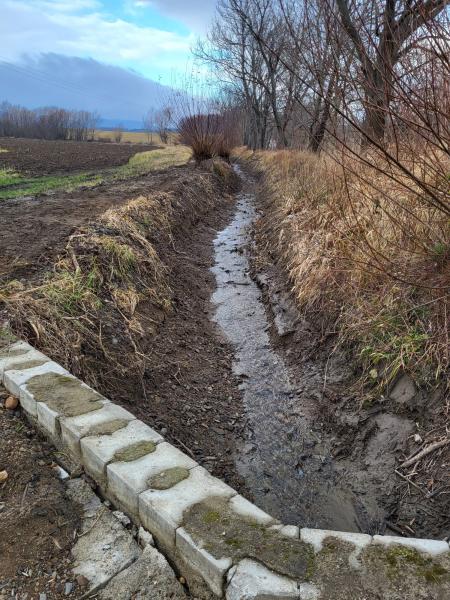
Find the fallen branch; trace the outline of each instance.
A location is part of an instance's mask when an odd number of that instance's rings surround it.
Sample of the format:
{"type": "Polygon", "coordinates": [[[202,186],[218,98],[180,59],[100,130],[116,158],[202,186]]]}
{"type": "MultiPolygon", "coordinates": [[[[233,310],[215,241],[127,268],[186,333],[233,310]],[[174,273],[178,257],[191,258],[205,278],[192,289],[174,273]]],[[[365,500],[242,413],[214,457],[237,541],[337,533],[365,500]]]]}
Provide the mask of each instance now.
{"type": "Polygon", "coordinates": [[[426,448],[425,448],[410,459],[407,460],[400,465],[401,468],[406,468],[414,464],[427,455],[433,451],[446,445],[450,443],[450,439],[446,439],[431,444],[426,448]]]}

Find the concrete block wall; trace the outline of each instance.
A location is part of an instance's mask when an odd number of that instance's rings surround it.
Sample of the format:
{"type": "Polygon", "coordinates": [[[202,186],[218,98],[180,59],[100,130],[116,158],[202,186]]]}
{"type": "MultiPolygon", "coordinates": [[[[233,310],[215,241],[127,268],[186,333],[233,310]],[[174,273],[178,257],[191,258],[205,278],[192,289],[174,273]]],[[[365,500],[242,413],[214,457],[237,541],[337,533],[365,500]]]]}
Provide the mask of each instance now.
{"type": "Polygon", "coordinates": [[[450,553],[447,541],[412,539],[300,528],[295,524],[282,524],[244,498],[165,440],[160,434],[71,375],[62,367],[23,341],[12,340],[0,347],[0,376],[5,387],[20,399],[21,406],[31,420],[80,467],[95,480],[106,497],[118,508],[153,535],[159,547],[185,578],[198,598],[224,597],[228,600],[310,599],[379,597],[393,599],[418,598],[439,600],[450,596],[450,553]]]}

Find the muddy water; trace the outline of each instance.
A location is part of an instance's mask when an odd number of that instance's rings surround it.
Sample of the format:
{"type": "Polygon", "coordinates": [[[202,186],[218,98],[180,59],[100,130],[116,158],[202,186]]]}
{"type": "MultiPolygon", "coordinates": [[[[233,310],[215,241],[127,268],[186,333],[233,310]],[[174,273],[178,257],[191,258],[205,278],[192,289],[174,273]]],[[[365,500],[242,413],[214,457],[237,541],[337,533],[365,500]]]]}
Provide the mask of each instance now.
{"type": "Polygon", "coordinates": [[[358,502],[354,494],[340,485],[340,476],[334,466],[325,441],[321,440],[320,431],[291,383],[289,370],[279,354],[272,348],[268,332],[269,322],[258,285],[249,277],[250,266],[247,252],[250,228],[256,216],[254,195],[249,190],[252,184],[247,180],[247,190],[238,196],[235,214],[230,224],[215,239],[215,264],[213,268],[217,283],[217,288],[212,298],[215,308],[214,319],[235,349],[234,370],[240,377],[247,419],[246,440],[237,458],[236,467],[257,504],[271,514],[284,522],[306,526],[352,531],[361,531],[361,518],[357,515],[358,502]]]}

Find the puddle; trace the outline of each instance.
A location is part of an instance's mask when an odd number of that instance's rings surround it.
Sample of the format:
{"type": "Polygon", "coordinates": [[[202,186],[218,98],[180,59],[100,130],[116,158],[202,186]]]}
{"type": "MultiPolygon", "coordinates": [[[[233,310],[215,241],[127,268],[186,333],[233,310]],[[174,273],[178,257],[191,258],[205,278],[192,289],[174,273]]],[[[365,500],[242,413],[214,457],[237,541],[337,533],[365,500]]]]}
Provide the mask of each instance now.
{"type": "Polygon", "coordinates": [[[212,298],[215,309],[214,320],[234,347],[235,353],[233,368],[240,377],[246,415],[246,442],[240,450],[236,465],[237,470],[244,480],[256,504],[283,522],[305,526],[350,531],[361,531],[361,509],[354,494],[339,486],[340,474],[334,469],[333,461],[302,405],[302,401],[291,384],[289,370],[282,358],[272,347],[269,336],[269,323],[259,288],[251,278],[249,261],[245,250],[249,243],[249,230],[256,216],[254,194],[242,193],[238,196],[235,214],[230,224],[215,239],[215,264],[212,270],[216,278],[217,288],[212,298]]]}

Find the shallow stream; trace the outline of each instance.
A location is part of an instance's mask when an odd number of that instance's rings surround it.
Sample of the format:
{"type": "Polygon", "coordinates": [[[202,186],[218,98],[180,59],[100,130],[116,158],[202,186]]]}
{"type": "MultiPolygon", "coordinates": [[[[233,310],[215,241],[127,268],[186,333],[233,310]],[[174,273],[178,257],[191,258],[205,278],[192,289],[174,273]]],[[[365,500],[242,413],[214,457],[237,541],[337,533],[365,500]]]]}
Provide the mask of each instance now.
{"type": "Polygon", "coordinates": [[[320,428],[315,428],[307,409],[291,383],[289,370],[283,359],[272,347],[269,335],[269,322],[260,289],[250,276],[250,266],[247,252],[250,242],[251,227],[256,217],[255,196],[251,191],[251,182],[236,168],[245,182],[244,191],[238,195],[235,213],[231,222],[215,239],[215,263],[213,270],[218,286],[212,298],[215,308],[214,320],[235,349],[233,369],[240,377],[246,415],[246,440],[238,455],[236,466],[255,502],[269,513],[286,523],[356,532],[361,529],[356,512],[356,499],[352,493],[340,487],[338,474],[326,446],[320,438],[320,428]]]}

